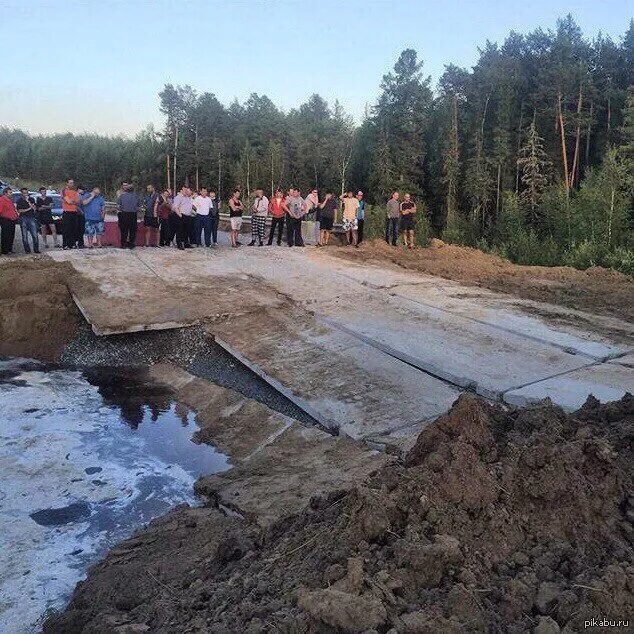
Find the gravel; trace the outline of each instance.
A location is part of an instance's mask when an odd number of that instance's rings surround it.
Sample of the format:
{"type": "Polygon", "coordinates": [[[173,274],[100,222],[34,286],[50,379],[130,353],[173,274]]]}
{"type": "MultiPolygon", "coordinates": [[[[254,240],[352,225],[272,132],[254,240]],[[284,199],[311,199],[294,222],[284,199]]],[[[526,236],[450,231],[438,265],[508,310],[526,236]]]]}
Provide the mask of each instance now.
{"type": "Polygon", "coordinates": [[[202,328],[194,327],[155,331],[148,331],[102,337],[95,335],[87,324],[82,323],[75,338],[66,347],[61,358],[61,363],[66,366],[82,368],[91,367],[125,367],[151,365],[162,362],[168,362],[182,367],[196,376],[209,380],[223,387],[233,389],[248,397],[259,401],[272,409],[306,424],[317,425],[316,421],[247,367],[210,339],[202,328]]]}

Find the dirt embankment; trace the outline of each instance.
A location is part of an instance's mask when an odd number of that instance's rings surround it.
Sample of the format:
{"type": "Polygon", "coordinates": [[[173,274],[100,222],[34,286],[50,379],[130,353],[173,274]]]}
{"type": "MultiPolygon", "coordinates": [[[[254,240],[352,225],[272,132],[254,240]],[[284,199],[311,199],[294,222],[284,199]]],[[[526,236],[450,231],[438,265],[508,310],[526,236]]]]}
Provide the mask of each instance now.
{"type": "Polygon", "coordinates": [[[23,258],[0,263],[0,356],[17,356],[33,358],[45,361],[53,361],[57,360],[67,342],[71,340],[79,322],[79,314],[68,289],[69,278],[74,272],[70,264],[54,262],[48,259],[36,259],[23,258]]]}
{"type": "Polygon", "coordinates": [[[389,246],[382,240],[366,243],[360,249],[338,248],[327,251],[342,258],[358,261],[390,262],[404,268],[454,280],[469,285],[473,285],[531,300],[550,303],[630,320],[634,320],[634,278],[613,270],[595,267],[583,271],[568,267],[522,266],[475,249],[447,244],[437,240],[428,248],[410,250],[389,246]]]}
{"type": "Polygon", "coordinates": [[[211,509],[178,509],[113,550],[77,587],[67,612],[47,622],[46,633],[103,632],[458,632],[573,632],[583,630],[584,621],[594,618],[626,619],[634,617],[634,465],[632,447],[634,436],[634,400],[630,394],[617,403],[602,405],[592,400],[572,416],[551,405],[508,411],[464,394],[451,410],[423,431],[403,464],[385,468],[356,490],[313,500],[311,508],[262,532],[211,509]]]}

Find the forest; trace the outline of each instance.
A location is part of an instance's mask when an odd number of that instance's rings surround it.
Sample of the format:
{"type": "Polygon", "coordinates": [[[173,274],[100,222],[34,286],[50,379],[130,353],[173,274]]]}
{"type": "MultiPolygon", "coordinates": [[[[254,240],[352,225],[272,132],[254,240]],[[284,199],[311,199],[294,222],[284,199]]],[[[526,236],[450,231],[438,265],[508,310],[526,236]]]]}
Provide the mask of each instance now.
{"type": "Polygon", "coordinates": [[[0,176],[26,178],[47,184],[59,182],[71,176],[86,186],[99,185],[110,194],[124,180],[141,184],[210,186],[226,199],[234,186],[250,193],[257,185],[267,190],[292,185],[336,192],[361,189],[375,208],[377,234],[384,204],[392,190],[409,191],[418,203],[420,244],[430,236],[491,251],[518,263],[546,265],[566,264],[583,269],[598,264],[634,274],[634,20],[618,41],[601,35],[587,39],[570,15],[558,21],[555,28],[522,34],[511,32],[502,44],[486,42],[473,69],[448,65],[435,86],[414,49],[405,49],[382,79],[378,98],[357,124],[337,102],[330,104],[316,93],[297,108],[284,112],[266,95],[253,94],[243,103],[222,104],[215,95],[187,86],[167,84],[158,96],[165,124],[161,131],[150,126],[133,138],[64,134],[30,136],[22,131],[0,127],[0,176]]]}

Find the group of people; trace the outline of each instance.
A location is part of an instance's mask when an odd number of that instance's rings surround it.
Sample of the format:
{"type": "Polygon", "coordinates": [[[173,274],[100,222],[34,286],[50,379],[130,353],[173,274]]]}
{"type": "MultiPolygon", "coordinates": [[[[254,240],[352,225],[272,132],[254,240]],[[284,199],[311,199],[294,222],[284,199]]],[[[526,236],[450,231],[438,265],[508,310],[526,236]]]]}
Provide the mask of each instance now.
{"type": "MultiPolygon", "coordinates": [[[[304,246],[301,229],[303,220],[310,214],[319,225],[318,247],[329,243],[338,208],[342,213],[342,227],[348,244],[357,247],[363,242],[366,207],[363,192],[348,192],[338,197],[328,190],[322,200],[315,188],[304,198],[298,188],[291,188],[285,193],[278,188],[269,200],[261,188],[255,190],[252,202],[245,204],[238,189],[234,190],[228,202],[231,247],[237,248],[242,244],[239,240],[244,214],[251,216],[251,240],[248,246],[281,244],[285,228],[288,247],[304,246]],[[267,236],[266,224],[270,216],[271,221],[267,236]]],[[[144,245],[163,247],[174,245],[182,250],[199,246],[217,246],[221,203],[215,191],[202,186],[197,192],[184,185],[176,195],[169,189],[158,192],[153,185],[148,185],[143,195],[139,195],[132,184],[123,183],[117,194],[118,223],[121,248],[135,248],[137,241],[139,211],[143,213],[144,245]]],[[[11,253],[15,235],[15,227],[19,222],[25,252],[40,252],[40,235],[44,246],[48,247],[48,234],[53,246],[59,246],[59,237],[52,215],[52,199],[42,187],[34,200],[26,189],[20,190],[20,196],[14,205],[11,188],[5,188],[0,200],[0,238],[2,254],[11,253]]],[[[63,249],[100,247],[105,229],[105,200],[98,186],[89,191],[76,186],[71,178],[61,193],[62,218],[61,222],[62,244],[63,249]]],[[[400,192],[394,192],[386,206],[385,241],[395,246],[401,231],[406,248],[413,248],[416,206],[408,193],[400,202],[400,192]]]]}
{"type": "Polygon", "coordinates": [[[16,225],[20,226],[23,248],[26,253],[40,253],[40,246],[49,248],[49,234],[51,238],[50,248],[61,246],[65,249],[101,246],[101,236],[104,230],[105,200],[98,186],[88,192],[76,186],[71,178],[61,193],[62,218],[60,236],[52,213],[53,207],[53,200],[44,186],[40,188],[37,196],[32,197],[27,188],[21,188],[16,202],[13,198],[13,190],[9,187],[5,187],[0,198],[0,251],[4,256],[13,252],[16,225]]]}

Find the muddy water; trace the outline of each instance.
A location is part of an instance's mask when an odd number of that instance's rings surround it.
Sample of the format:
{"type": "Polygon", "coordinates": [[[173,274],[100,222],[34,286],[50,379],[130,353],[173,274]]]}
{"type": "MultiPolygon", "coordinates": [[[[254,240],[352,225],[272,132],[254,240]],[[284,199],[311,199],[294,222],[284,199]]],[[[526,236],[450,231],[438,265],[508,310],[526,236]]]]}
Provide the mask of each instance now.
{"type": "Polygon", "coordinates": [[[0,633],[13,634],[39,631],[39,624],[46,611],[62,608],[76,583],[104,552],[139,527],[181,503],[197,504],[193,491],[194,480],[200,475],[229,469],[228,458],[207,445],[197,445],[190,440],[197,428],[193,414],[160,390],[137,379],[133,373],[123,374],[100,370],[98,374],[48,368],[24,361],[0,361],[0,633]]]}

